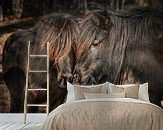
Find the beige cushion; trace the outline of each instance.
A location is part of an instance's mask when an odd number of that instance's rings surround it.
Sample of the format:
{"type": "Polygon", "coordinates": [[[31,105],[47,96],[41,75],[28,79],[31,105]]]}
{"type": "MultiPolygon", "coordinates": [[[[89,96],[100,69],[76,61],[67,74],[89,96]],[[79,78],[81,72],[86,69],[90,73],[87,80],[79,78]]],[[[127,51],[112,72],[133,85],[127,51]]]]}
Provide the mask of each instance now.
{"type": "Polygon", "coordinates": [[[80,85],[72,85],[71,83],[67,82],[67,87],[68,93],[66,103],[71,102],[77,100],[85,99],[84,98],[84,93],[106,93],[107,95],[107,91],[108,89],[109,83],[107,82],[103,84],[95,85],[86,86],[80,85]]]}
{"type": "Polygon", "coordinates": [[[90,87],[82,86],[78,87],[80,86],[76,86],[74,85],[75,99],[78,100],[84,99],[84,94],[85,92],[94,93],[101,93],[101,90],[102,86],[97,86],[93,87],[95,86],[90,87]]]}
{"type": "Polygon", "coordinates": [[[87,99],[96,98],[125,98],[125,93],[113,93],[109,94],[99,93],[84,93],[84,97],[87,99]]]}
{"type": "MultiPolygon", "coordinates": [[[[149,99],[148,87],[148,83],[143,83],[145,84],[140,84],[139,89],[138,99],[141,100],[148,102],[150,102],[149,99]]],[[[135,85],[136,84],[124,84],[122,85],[116,85],[116,87],[122,87],[123,88],[135,85]]],[[[110,88],[108,88],[108,93],[110,93],[110,88]]],[[[115,84],[109,83],[109,85],[113,85],[115,84]]]]}
{"type": "MultiPolygon", "coordinates": [[[[145,84],[140,84],[139,89],[138,99],[141,100],[148,102],[151,102],[149,100],[148,87],[148,83],[143,83],[145,84]]],[[[136,84],[124,84],[122,85],[115,85],[118,87],[124,87],[122,88],[127,87],[134,85],[136,84]]]]}
{"type": "Polygon", "coordinates": [[[111,86],[111,91],[110,94],[111,92],[116,93],[125,93],[125,97],[127,98],[131,98],[138,99],[139,89],[139,85],[137,84],[133,84],[135,85],[125,87],[121,88],[123,87],[118,87],[115,85],[111,85],[110,88],[111,86]]]}

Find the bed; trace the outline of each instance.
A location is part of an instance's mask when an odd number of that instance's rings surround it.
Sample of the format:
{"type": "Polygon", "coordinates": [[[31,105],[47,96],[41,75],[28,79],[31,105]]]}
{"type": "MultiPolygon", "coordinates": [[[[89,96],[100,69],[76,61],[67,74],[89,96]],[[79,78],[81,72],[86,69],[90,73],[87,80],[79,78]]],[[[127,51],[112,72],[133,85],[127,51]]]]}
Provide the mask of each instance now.
{"type": "MultiPolygon", "coordinates": [[[[106,94],[110,88],[104,83],[102,90],[99,86],[83,88],[75,95],[81,98],[86,95],[85,99],[76,100],[72,99],[75,98],[74,92],[69,92],[71,93],[71,97],[68,96],[69,101],[66,103],[61,105],[50,113],[44,124],[42,128],[38,128],[38,130],[163,130],[163,109],[147,101],[143,101],[143,100],[126,97],[124,98],[122,92],[119,99],[119,97],[113,98],[109,95],[109,99],[106,94]],[[90,95],[86,92],[91,91],[95,91],[90,95]],[[95,93],[100,90],[103,94],[95,93]],[[102,94],[102,98],[101,97],[102,94]]],[[[136,96],[133,94],[128,94],[128,96],[136,96]]],[[[137,97],[139,99],[139,93],[137,97]]],[[[128,89],[126,92],[129,93],[128,89]]],[[[118,91],[120,90],[118,87],[118,91]]],[[[136,93],[136,88],[135,91],[136,93]]]]}
{"type": "Polygon", "coordinates": [[[48,117],[43,126],[43,130],[163,130],[163,110],[157,106],[153,104],[145,102],[140,100],[125,98],[95,98],[93,99],[88,99],[76,101],[59,106],[57,109],[50,113],[49,117],[48,117]]]}

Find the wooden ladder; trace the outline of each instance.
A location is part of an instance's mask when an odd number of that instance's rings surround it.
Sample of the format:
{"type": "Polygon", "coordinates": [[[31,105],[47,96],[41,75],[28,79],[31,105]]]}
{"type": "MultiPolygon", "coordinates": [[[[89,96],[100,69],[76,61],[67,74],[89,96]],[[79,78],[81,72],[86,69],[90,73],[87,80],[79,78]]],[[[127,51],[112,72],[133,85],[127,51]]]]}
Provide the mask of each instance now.
{"type": "Polygon", "coordinates": [[[30,52],[30,42],[29,40],[28,47],[28,55],[27,64],[26,79],[25,93],[24,104],[24,124],[26,124],[27,116],[27,107],[46,107],[46,113],[48,117],[49,111],[49,43],[47,43],[47,54],[45,55],[31,55],[30,52]],[[27,88],[29,87],[28,80],[29,82],[29,73],[47,73],[47,86],[46,90],[45,88],[39,88],[31,89],[27,88]],[[47,100],[46,104],[28,104],[28,100],[27,102],[28,96],[28,91],[47,91],[47,100]],[[30,58],[36,58],[34,57],[47,58],[47,70],[30,70],[30,58]]]}

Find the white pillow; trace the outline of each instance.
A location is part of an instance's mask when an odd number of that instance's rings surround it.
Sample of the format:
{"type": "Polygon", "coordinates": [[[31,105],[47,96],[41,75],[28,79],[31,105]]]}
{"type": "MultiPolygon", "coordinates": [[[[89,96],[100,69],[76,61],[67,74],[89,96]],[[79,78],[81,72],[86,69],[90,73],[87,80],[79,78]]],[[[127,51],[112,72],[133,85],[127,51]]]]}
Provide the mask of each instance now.
{"type": "Polygon", "coordinates": [[[67,94],[67,98],[66,103],[69,102],[75,101],[74,87],[73,86],[71,83],[67,82],[67,89],[68,93],[67,94]]]}
{"type": "Polygon", "coordinates": [[[100,91],[102,93],[106,93],[107,95],[107,91],[109,84],[108,82],[107,82],[103,84],[93,85],[86,86],[80,85],[72,85],[71,83],[67,82],[67,91],[68,91],[66,103],[71,102],[76,100],[74,87],[90,88],[95,88],[99,86],[103,86],[102,87],[100,91]]]}
{"type": "MultiPolygon", "coordinates": [[[[138,96],[138,99],[141,100],[148,102],[151,102],[149,100],[148,87],[148,83],[143,83],[145,84],[140,84],[138,96]]],[[[133,84],[125,84],[121,85],[116,85],[116,87],[120,87],[124,88],[129,87],[135,85],[133,84]]],[[[108,87],[108,93],[111,93],[112,92],[111,87],[108,87]]],[[[110,85],[109,86],[113,85],[115,84],[109,83],[110,85]]]]}
{"type": "Polygon", "coordinates": [[[141,100],[148,102],[150,102],[149,99],[148,87],[148,83],[143,83],[145,84],[140,84],[139,90],[139,94],[138,99],[141,100]]]}

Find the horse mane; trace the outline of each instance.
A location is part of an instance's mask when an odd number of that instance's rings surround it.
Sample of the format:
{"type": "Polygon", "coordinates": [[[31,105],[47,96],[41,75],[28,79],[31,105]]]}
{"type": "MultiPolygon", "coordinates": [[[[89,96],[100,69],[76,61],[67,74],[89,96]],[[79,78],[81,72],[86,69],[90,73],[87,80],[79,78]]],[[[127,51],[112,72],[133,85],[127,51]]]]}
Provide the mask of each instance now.
{"type": "Polygon", "coordinates": [[[105,15],[104,16],[100,10],[94,10],[96,11],[92,11],[87,14],[83,19],[80,26],[81,28],[81,33],[79,39],[77,43],[77,61],[85,51],[89,49],[90,45],[93,43],[96,38],[100,36],[100,35],[104,37],[108,31],[109,25],[109,20],[105,15]]]}
{"type": "Polygon", "coordinates": [[[43,49],[47,47],[46,46],[47,42],[49,42],[49,46],[50,60],[55,64],[57,63],[60,57],[63,57],[67,55],[73,46],[73,48],[75,48],[79,33],[79,29],[78,24],[76,17],[72,16],[73,15],[65,14],[54,13],[43,17],[38,23],[35,27],[37,31],[38,38],[35,38],[39,40],[40,39],[39,43],[41,44],[41,48],[43,49]]]}
{"type": "Polygon", "coordinates": [[[109,45],[110,43],[109,52],[109,56],[110,62],[115,62],[116,59],[116,63],[114,67],[115,67],[117,71],[116,72],[114,82],[119,84],[120,80],[120,74],[125,61],[126,51],[128,48],[133,49],[133,47],[136,48],[152,48],[155,43],[153,41],[159,38],[163,33],[163,15],[160,13],[150,8],[134,8],[130,10],[108,10],[108,14],[111,22],[113,25],[113,27],[110,32],[109,37],[109,45]]]}

